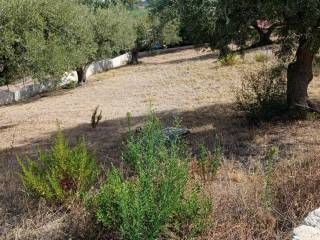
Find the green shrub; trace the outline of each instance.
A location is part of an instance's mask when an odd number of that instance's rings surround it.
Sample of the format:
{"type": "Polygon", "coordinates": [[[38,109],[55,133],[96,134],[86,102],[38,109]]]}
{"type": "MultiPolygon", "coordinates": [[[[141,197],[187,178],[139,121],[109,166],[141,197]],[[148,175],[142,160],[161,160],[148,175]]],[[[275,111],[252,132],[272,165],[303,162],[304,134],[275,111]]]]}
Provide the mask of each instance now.
{"type": "Polygon", "coordinates": [[[269,59],[269,58],[266,54],[262,53],[257,53],[254,57],[257,62],[264,63],[268,61],[269,59]]]}
{"type": "Polygon", "coordinates": [[[27,157],[27,163],[26,164],[18,158],[18,160],[22,169],[21,178],[25,187],[29,192],[38,197],[42,197],[49,201],[57,203],[63,203],[70,197],[74,197],[79,198],[83,193],[87,192],[96,180],[99,174],[99,169],[96,163],[94,156],[88,151],[84,140],[80,141],[75,147],[70,147],[65,140],[61,131],[59,130],[53,146],[49,151],[45,152],[40,149],[38,151],[38,160],[33,160],[27,157]]]}
{"type": "Polygon", "coordinates": [[[100,222],[110,230],[119,233],[123,239],[135,240],[142,239],[157,239],[169,233],[176,235],[183,235],[184,238],[201,232],[208,223],[208,218],[211,208],[208,200],[202,200],[200,193],[195,191],[192,194],[188,193],[189,187],[188,163],[185,158],[185,153],[179,139],[169,142],[165,138],[161,131],[162,127],[159,121],[155,116],[151,116],[144,126],[141,131],[135,134],[131,132],[126,147],[123,157],[124,161],[131,167],[132,171],[130,177],[126,176],[120,171],[114,168],[109,172],[106,182],[94,198],[93,203],[98,221],[100,222]]]}
{"type": "Polygon", "coordinates": [[[229,53],[229,54],[222,56],[219,60],[220,64],[223,66],[231,66],[237,64],[238,60],[238,59],[237,55],[233,53],[229,53]]]}
{"type": "Polygon", "coordinates": [[[258,72],[246,74],[243,78],[241,88],[237,92],[236,96],[237,102],[239,109],[248,113],[248,117],[252,120],[257,122],[265,120],[269,120],[285,111],[287,107],[286,102],[286,79],[285,68],[282,64],[271,68],[269,67],[263,66],[263,69],[259,70],[258,72]]]}

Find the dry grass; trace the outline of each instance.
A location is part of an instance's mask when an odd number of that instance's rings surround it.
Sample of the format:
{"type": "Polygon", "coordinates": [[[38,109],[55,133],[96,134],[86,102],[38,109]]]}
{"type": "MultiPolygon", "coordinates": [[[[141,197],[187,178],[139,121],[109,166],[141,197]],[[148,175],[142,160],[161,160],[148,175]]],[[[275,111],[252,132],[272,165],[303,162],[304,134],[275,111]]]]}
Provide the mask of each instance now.
{"type": "MultiPolygon", "coordinates": [[[[214,201],[213,219],[216,225],[201,239],[285,239],[292,227],[300,222],[307,211],[320,206],[320,194],[316,187],[319,183],[319,162],[320,124],[318,120],[311,121],[281,122],[264,123],[259,126],[249,126],[243,115],[234,108],[234,88],[239,85],[241,76],[248,71],[252,71],[262,64],[255,60],[255,55],[260,52],[268,56],[268,63],[274,61],[271,50],[252,51],[245,56],[244,60],[232,66],[221,67],[216,58],[216,54],[209,51],[187,50],[175,53],[144,58],[142,64],[114,70],[93,77],[86,86],[67,91],[62,90],[56,93],[36,98],[29,102],[0,108],[0,217],[0,239],[65,239],[72,236],[78,239],[84,238],[87,233],[83,227],[90,223],[79,206],[74,207],[68,211],[54,208],[31,200],[24,192],[16,173],[19,169],[14,155],[33,154],[35,145],[48,146],[56,130],[56,119],[60,121],[65,135],[73,141],[82,136],[86,137],[90,147],[97,150],[97,157],[102,167],[107,168],[112,163],[119,164],[121,145],[127,132],[126,113],[132,111],[134,124],[139,126],[148,113],[150,100],[163,122],[170,124],[176,115],[183,119],[182,124],[191,129],[191,134],[187,139],[192,152],[197,153],[198,145],[204,143],[211,149],[214,145],[215,134],[219,134],[222,144],[225,164],[214,181],[206,186],[214,201]],[[275,167],[273,187],[273,209],[269,210],[264,209],[261,197],[264,185],[264,158],[269,148],[274,145],[280,146],[280,162],[275,167]],[[105,115],[97,129],[92,129],[90,125],[91,113],[98,104],[105,115]]],[[[310,96],[316,103],[320,96],[320,81],[317,75],[310,88],[310,96]]]]}

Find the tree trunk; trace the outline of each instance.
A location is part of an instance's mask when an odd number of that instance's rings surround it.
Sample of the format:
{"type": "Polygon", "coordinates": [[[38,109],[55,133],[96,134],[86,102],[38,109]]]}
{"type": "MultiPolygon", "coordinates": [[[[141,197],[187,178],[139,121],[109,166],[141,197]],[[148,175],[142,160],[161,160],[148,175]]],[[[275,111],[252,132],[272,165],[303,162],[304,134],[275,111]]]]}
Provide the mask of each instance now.
{"type": "Polygon", "coordinates": [[[86,82],[86,67],[80,67],[76,69],[77,73],[78,79],[78,84],[81,85],[81,84],[86,82]]]}
{"type": "Polygon", "coordinates": [[[271,31],[263,32],[265,31],[260,31],[259,34],[259,38],[260,38],[258,43],[256,44],[259,46],[264,46],[271,45],[273,43],[271,39],[270,38],[272,32],[271,31]]]}
{"type": "Polygon", "coordinates": [[[138,58],[138,56],[139,50],[136,48],[132,50],[131,53],[131,64],[138,64],[139,63],[138,58]]]}
{"type": "Polygon", "coordinates": [[[289,64],[287,74],[287,101],[289,109],[293,110],[297,110],[303,108],[303,107],[307,108],[309,107],[308,102],[308,84],[312,81],[313,77],[313,72],[312,67],[313,63],[314,55],[310,49],[306,46],[306,42],[304,39],[300,39],[299,46],[296,55],[296,59],[294,63],[289,64]]]}

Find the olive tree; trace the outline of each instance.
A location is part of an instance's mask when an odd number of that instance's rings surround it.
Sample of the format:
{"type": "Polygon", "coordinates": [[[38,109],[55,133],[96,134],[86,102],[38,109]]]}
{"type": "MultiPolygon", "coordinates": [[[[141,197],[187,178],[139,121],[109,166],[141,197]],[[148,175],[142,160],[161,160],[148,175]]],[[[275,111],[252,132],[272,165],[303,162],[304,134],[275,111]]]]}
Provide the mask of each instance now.
{"type": "Polygon", "coordinates": [[[23,77],[31,77],[40,81],[45,80],[60,79],[65,72],[69,71],[86,62],[96,51],[96,45],[92,36],[92,30],[87,17],[89,13],[86,7],[75,4],[71,1],[63,0],[0,0],[0,78],[10,82],[23,77]]]}
{"type": "Polygon", "coordinates": [[[96,51],[91,56],[86,63],[82,64],[77,67],[78,78],[78,82],[81,83],[86,81],[86,71],[87,67],[91,62],[100,60],[110,58],[117,55],[122,53],[129,52],[134,46],[136,38],[136,33],[134,27],[134,22],[128,10],[124,5],[118,4],[116,5],[112,5],[107,8],[99,8],[91,12],[92,16],[91,20],[91,24],[93,32],[92,33],[94,40],[94,44],[96,47],[96,51]]]}
{"type": "Polygon", "coordinates": [[[281,49],[279,56],[290,61],[287,72],[287,102],[290,109],[309,108],[308,91],[309,84],[313,78],[313,72],[312,65],[315,55],[318,51],[320,46],[320,1],[316,0],[300,1],[302,0],[270,0],[266,1],[240,0],[175,0],[183,22],[188,25],[190,30],[199,41],[205,42],[209,42],[212,47],[220,49],[222,53],[226,53],[229,44],[233,43],[242,48],[246,47],[248,43],[253,37],[251,33],[248,29],[258,20],[262,20],[274,25],[277,29],[274,33],[275,37],[279,40],[281,49]]]}

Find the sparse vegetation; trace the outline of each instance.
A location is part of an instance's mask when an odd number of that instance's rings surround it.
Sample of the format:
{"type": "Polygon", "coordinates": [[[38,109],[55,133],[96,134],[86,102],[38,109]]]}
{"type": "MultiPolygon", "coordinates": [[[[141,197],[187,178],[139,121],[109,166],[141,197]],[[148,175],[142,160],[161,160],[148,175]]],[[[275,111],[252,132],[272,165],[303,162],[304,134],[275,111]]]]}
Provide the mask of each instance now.
{"type": "Polygon", "coordinates": [[[88,151],[87,147],[84,140],[80,141],[75,147],[70,147],[66,141],[60,129],[59,130],[52,148],[50,151],[45,152],[38,148],[38,159],[33,160],[27,156],[25,164],[19,157],[18,159],[22,169],[21,178],[24,186],[28,192],[37,197],[42,197],[50,202],[59,203],[64,203],[70,199],[75,200],[80,199],[81,195],[86,193],[95,182],[99,173],[99,168],[95,161],[94,155],[88,151]]]}
{"type": "Polygon", "coordinates": [[[257,53],[255,56],[255,60],[260,63],[266,63],[269,59],[268,55],[267,55],[263,53],[257,53]]]}

